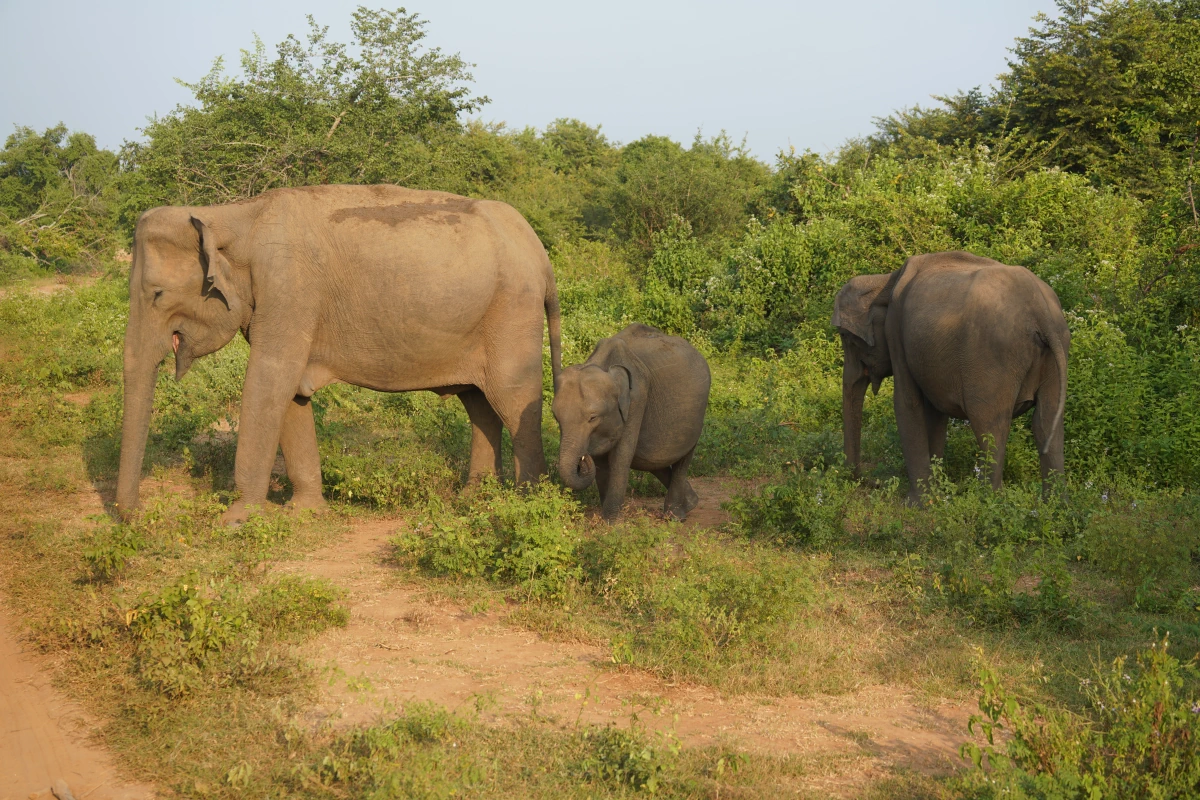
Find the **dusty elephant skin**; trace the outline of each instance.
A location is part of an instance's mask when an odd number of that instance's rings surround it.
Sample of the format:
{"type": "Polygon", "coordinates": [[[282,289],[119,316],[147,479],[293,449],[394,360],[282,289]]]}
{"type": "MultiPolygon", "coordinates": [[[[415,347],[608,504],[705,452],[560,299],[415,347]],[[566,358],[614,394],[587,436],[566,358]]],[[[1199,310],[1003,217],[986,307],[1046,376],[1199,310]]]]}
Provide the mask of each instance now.
{"type": "Polygon", "coordinates": [[[859,465],[863,401],[868,384],[876,391],[883,378],[894,375],[894,408],[909,480],[909,500],[917,502],[930,475],[931,457],[944,455],[948,417],[969,420],[980,447],[990,446],[993,459],[991,485],[1001,487],[1006,444],[1013,418],[1033,408],[1033,434],[1039,448],[1042,481],[1063,470],[1063,426],[1070,334],[1056,293],[1030,271],[959,251],[913,256],[894,274],[858,276],[843,286],[836,297],[832,323],[840,331],[844,353],[843,394],[844,444],[847,465],[859,465]]]}
{"type": "Polygon", "coordinates": [[[137,223],[130,279],[130,313],[124,349],[124,413],[117,504],[123,514],[136,508],[157,370],[166,353],[175,349],[177,379],[183,377],[194,359],[222,348],[240,330],[251,345],[243,393],[235,471],[240,500],[225,514],[228,524],[245,520],[248,507],[264,503],[277,446],[282,448],[297,507],[322,507],[321,474],[310,397],[321,387],[337,380],[382,391],[430,390],[459,396],[472,422],[471,478],[500,470],[501,425],[511,431],[518,482],[532,480],[546,471],[541,435],[543,314],[548,319],[553,370],[560,371],[559,308],[552,268],[540,241],[520,214],[505,204],[392,186],[323,186],[269,191],[251,200],[214,207],[161,207],[145,212],[137,223]]]}
{"type": "Polygon", "coordinates": [[[711,381],[707,361],[686,341],[643,324],[633,324],[599,343],[586,363],[564,369],[556,382],[553,411],[562,432],[559,465],[560,478],[571,488],[580,490],[597,481],[605,520],[616,519],[624,503],[630,468],[652,472],[668,489],[663,511],[669,517],[682,520],[700,501],[687,479],[687,469],[701,434],[711,381]]]}

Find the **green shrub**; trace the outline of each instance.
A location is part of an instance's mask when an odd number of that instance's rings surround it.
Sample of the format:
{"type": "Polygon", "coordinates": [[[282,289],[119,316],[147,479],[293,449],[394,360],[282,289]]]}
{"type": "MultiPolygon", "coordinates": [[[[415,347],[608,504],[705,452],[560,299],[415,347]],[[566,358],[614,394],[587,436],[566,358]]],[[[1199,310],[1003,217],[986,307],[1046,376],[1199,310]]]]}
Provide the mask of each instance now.
{"type": "Polygon", "coordinates": [[[481,783],[482,773],[473,764],[445,764],[450,754],[441,750],[440,745],[454,745],[454,739],[469,734],[467,721],[431,703],[414,702],[405,705],[404,713],[391,722],[353,730],[337,739],[313,762],[298,769],[296,773],[306,787],[318,786],[340,793],[347,789],[370,796],[389,797],[449,797],[457,793],[454,788],[481,783]]]}
{"type": "Polygon", "coordinates": [[[349,610],[337,603],[345,597],[344,591],[322,579],[299,576],[286,576],[275,580],[260,588],[259,592],[249,603],[250,617],[265,630],[284,636],[318,633],[330,627],[343,627],[349,622],[349,610]]]}
{"type": "Polygon", "coordinates": [[[698,241],[692,237],[692,227],[685,218],[675,216],[666,227],[652,236],[653,251],[645,270],[643,294],[645,321],[669,333],[683,336],[694,335],[698,325],[698,315],[704,310],[707,285],[715,270],[715,261],[698,241]]]}
{"type": "Polygon", "coordinates": [[[93,534],[91,546],[84,549],[82,553],[84,561],[95,580],[106,581],[111,580],[124,571],[128,561],[142,549],[146,543],[143,533],[131,525],[118,524],[103,527],[93,534]]]}
{"type": "Polygon", "coordinates": [[[413,557],[421,567],[435,574],[465,577],[483,577],[514,586],[520,594],[532,599],[559,597],[570,583],[579,580],[580,570],[575,557],[581,515],[578,504],[568,493],[546,480],[525,489],[508,489],[489,477],[463,499],[454,501],[448,506],[437,500],[431,501],[426,519],[412,532],[398,537],[396,543],[401,551],[413,557]]]}
{"type": "Polygon", "coordinates": [[[212,666],[235,650],[251,653],[258,646],[258,631],[236,586],[211,582],[204,586],[193,572],[156,592],[144,593],[127,615],[129,627],[137,642],[139,675],[153,688],[170,696],[177,697],[190,693],[199,687],[212,666]]]}
{"type": "Polygon", "coordinates": [[[812,599],[813,585],[810,567],[757,545],[717,540],[707,536],[673,541],[664,525],[638,519],[599,533],[585,544],[581,553],[590,585],[607,605],[621,612],[626,620],[613,642],[613,658],[670,675],[707,676],[725,666],[765,657],[785,655],[788,637],[782,635],[812,599]]]}
{"type": "Polygon", "coordinates": [[[241,525],[228,529],[227,536],[241,543],[248,549],[264,556],[268,554],[278,545],[292,535],[294,526],[292,518],[276,508],[268,506],[250,514],[241,525]]]}
{"type": "Polygon", "coordinates": [[[1013,544],[1000,544],[988,549],[962,548],[942,565],[933,586],[951,606],[963,610],[970,621],[993,625],[1011,623],[1039,623],[1061,628],[1078,626],[1086,606],[1072,594],[1072,580],[1064,565],[1065,557],[1057,550],[1038,549],[1031,557],[1019,561],[1013,544]]]}
{"type": "Polygon", "coordinates": [[[1038,705],[1029,710],[1003,688],[995,673],[985,668],[980,675],[983,690],[980,701],[981,717],[972,717],[971,726],[980,725],[989,742],[986,746],[964,745],[962,754],[972,760],[976,769],[964,782],[975,797],[986,798],[1179,798],[1195,797],[1200,791],[1200,695],[1194,695],[1198,672],[1195,661],[1183,664],[1167,652],[1167,638],[1138,653],[1134,669],[1123,655],[1106,667],[1097,666],[1093,678],[1080,680],[1080,689],[1089,709],[1084,717],[1038,705]],[[1007,730],[1007,744],[996,747],[996,733],[1007,730]],[[1193,695],[1183,691],[1185,676],[1191,681],[1193,695]]]}
{"type": "Polygon", "coordinates": [[[654,746],[643,728],[637,727],[635,719],[627,730],[614,725],[587,728],[577,735],[585,753],[579,758],[576,768],[580,777],[587,781],[656,794],[673,765],[674,757],[679,751],[678,745],[669,739],[664,746],[654,746]]]}
{"type": "Polygon", "coordinates": [[[363,503],[384,509],[419,507],[433,496],[448,489],[457,477],[439,456],[422,447],[382,443],[366,452],[350,452],[327,445],[322,448],[322,478],[324,490],[331,499],[363,503]]]}
{"type": "Polygon", "coordinates": [[[768,539],[780,544],[821,548],[830,546],[842,538],[846,505],[855,486],[837,469],[825,470],[819,465],[807,471],[796,470],[789,473],[783,483],[765,486],[757,496],[739,495],[726,505],[741,530],[749,535],[768,539]]]}
{"type": "Polygon", "coordinates": [[[1163,611],[1174,607],[1188,589],[1200,581],[1197,559],[1200,555],[1200,527],[1198,527],[1195,497],[1181,497],[1175,493],[1157,496],[1143,492],[1104,490],[1101,509],[1092,514],[1083,536],[1083,545],[1089,559],[1116,577],[1126,601],[1135,607],[1152,611],[1163,611]]]}

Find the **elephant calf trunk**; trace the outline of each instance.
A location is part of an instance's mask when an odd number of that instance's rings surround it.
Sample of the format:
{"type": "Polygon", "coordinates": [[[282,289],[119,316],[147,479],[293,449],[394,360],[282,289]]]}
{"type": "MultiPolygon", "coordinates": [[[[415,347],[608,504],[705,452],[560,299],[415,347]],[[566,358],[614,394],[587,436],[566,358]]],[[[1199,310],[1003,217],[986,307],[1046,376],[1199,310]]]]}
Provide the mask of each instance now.
{"type": "Polygon", "coordinates": [[[590,455],[584,454],[577,460],[571,457],[560,459],[559,468],[560,476],[564,483],[573,490],[583,490],[592,484],[595,479],[596,470],[594,461],[590,455]]]}

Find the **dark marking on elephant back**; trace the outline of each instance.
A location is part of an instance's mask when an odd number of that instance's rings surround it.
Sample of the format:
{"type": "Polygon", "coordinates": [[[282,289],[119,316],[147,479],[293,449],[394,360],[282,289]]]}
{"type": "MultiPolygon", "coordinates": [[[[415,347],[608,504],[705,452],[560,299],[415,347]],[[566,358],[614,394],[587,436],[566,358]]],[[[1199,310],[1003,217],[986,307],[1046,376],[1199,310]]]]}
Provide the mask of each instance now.
{"type": "Polygon", "coordinates": [[[391,205],[358,207],[341,209],[330,215],[330,222],[339,223],[352,219],[363,222],[376,222],[394,226],[403,223],[427,218],[432,222],[449,225],[457,225],[462,221],[458,212],[472,214],[476,201],[467,199],[456,199],[438,203],[400,203],[391,205]]]}

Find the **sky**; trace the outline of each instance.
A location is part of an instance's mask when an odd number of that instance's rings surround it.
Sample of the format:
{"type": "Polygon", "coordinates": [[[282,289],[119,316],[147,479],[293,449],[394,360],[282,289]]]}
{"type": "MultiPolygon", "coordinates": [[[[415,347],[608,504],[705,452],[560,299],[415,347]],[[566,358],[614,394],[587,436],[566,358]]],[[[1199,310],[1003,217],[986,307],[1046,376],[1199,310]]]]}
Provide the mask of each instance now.
{"type": "MultiPolygon", "coordinates": [[[[899,108],[932,103],[931,96],[988,85],[1004,70],[1015,38],[1026,34],[1037,12],[1053,13],[1054,0],[744,0],[734,3],[699,0],[609,0],[604,3],[557,0],[411,0],[406,7],[428,21],[426,42],[474,63],[475,91],[492,99],[478,117],[514,127],[543,127],[555,118],[572,117],[597,125],[612,140],[626,143],[651,133],[689,143],[698,131],[707,138],[724,130],[765,160],[790,147],[828,153],[848,138],[871,133],[874,119],[899,108]]],[[[192,98],[174,79],[193,81],[206,74],[218,54],[233,68],[256,34],[271,48],[288,34],[307,32],[306,13],[329,27],[332,40],[349,41],[349,15],[362,0],[211,0],[185,3],[174,0],[0,0],[0,132],[6,137],[18,124],[40,130],[61,122],[94,135],[101,146],[115,148],[138,135],[148,116],[164,114],[192,98]]]]}

